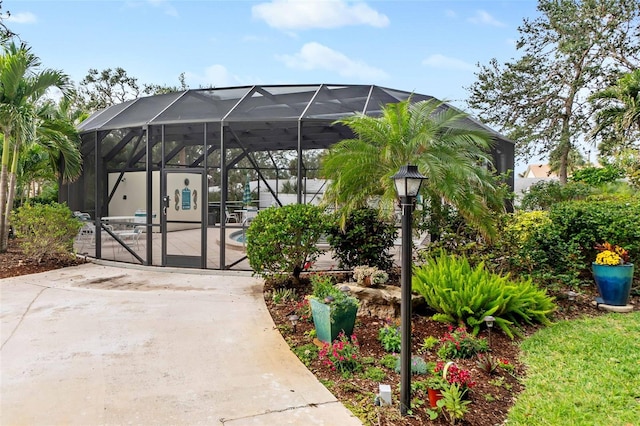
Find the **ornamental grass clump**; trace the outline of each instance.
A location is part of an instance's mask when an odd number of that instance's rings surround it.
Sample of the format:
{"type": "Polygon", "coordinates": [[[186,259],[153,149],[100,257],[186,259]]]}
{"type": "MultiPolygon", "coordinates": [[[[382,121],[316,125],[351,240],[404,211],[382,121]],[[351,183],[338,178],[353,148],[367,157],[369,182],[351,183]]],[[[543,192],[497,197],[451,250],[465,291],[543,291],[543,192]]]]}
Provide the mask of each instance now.
{"type": "Polygon", "coordinates": [[[517,326],[522,323],[530,324],[537,323],[548,325],[550,321],[548,317],[556,308],[552,298],[547,295],[545,290],[539,288],[529,279],[514,280],[508,275],[502,276],[486,270],[482,262],[473,269],[465,257],[448,255],[443,251],[437,256],[428,257],[423,265],[415,268],[412,281],[414,291],[422,295],[429,306],[437,312],[433,317],[434,320],[455,324],[465,324],[471,327],[471,334],[476,335],[484,323],[483,318],[488,315],[495,317],[495,324],[499,327],[511,338],[520,333],[517,326]]]}

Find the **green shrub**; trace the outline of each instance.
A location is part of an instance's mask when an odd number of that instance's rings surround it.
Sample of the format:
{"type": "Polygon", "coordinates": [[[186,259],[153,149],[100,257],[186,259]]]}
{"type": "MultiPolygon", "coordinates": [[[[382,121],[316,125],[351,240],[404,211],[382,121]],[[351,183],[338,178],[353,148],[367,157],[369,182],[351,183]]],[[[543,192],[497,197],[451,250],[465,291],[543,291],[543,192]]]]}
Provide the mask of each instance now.
{"type": "Polygon", "coordinates": [[[598,186],[607,183],[613,182],[623,177],[624,177],[624,171],[613,165],[608,164],[602,167],[587,167],[574,171],[570,179],[572,182],[583,182],[589,185],[598,186]]]}
{"type": "Polygon", "coordinates": [[[541,181],[529,187],[527,193],[521,198],[520,207],[524,210],[547,210],[556,203],[565,201],[583,199],[587,197],[593,191],[591,186],[581,182],[571,182],[564,185],[557,181],[541,181]]]}
{"type": "Polygon", "coordinates": [[[73,217],[69,208],[63,204],[53,203],[51,204],[27,204],[15,210],[11,220],[17,237],[21,239],[20,247],[29,258],[39,262],[47,256],[54,257],[68,257],[73,256],[73,241],[82,225],[80,221],[73,217]]]}
{"type": "MultiPolygon", "coordinates": [[[[593,284],[590,266],[596,255],[595,244],[608,241],[621,246],[628,250],[632,260],[640,259],[640,197],[636,195],[615,194],[615,196],[591,195],[585,200],[559,202],[550,207],[548,211],[521,212],[508,216],[500,238],[493,247],[486,249],[493,252],[485,258],[492,259],[500,257],[505,260],[508,271],[519,276],[530,278],[539,284],[552,289],[571,288],[593,284]]],[[[640,277],[637,268],[635,278],[640,277]]]]}
{"type": "Polygon", "coordinates": [[[555,227],[548,211],[533,211],[531,212],[519,212],[508,217],[499,243],[496,247],[507,262],[507,270],[519,276],[529,277],[538,282],[544,283],[548,287],[560,286],[573,288],[580,284],[579,274],[576,268],[583,262],[579,248],[569,241],[565,240],[555,227]]]}
{"type": "Polygon", "coordinates": [[[327,217],[321,208],[313,205],[294,204],[280,207],[272,207],[262,210],[252,222],[247,231],[247,256],[251,267],[256,274],[268,275],[289,274],[298,282],[300,274],[310,262],[314,262],[322,252],[316,245],[319,239],[326,231],[327,217]]]}
{"type": "Polygon", "coordinates": [[[399,327],[395,327],[387,324],[379,330],[378,339],[383,346],[386,352],[400,353],[401,348],[401,336],[400,332],[399,327]]]}
{"type": "Polygon", "coordinates": [[[538,233],[543,227],[552,223],[548,211],[535,210],[537,211],[529,211],[517,212],[509,217],[503,231],[503,239],[507,240],[512,244],[518,246],[526,242],[533,236],[538,233]]]}
{"type": "Polygon", "coordinates": [[[448,256],[443,252],[437,257],[429,258],[423,266],[415,268],[412,282],[414,290],[424,297],[427,304],[437,312],[432,319],[453,324],[465,323],[473,328],[473,335],[477,334],[485,316],[490,315],[495,316],[495,322],[510,338],[517,331],[512,325],[522,323],[536,323],[549,324],[548,315],[555,309],[555,305],[545,291],[538,289],[530,280],[511,280],[509,276],[501,276],[487,271],[482,263],[472,269],[466,257],[448,256]]]}
{"type": "Polygon", "coordinates": [[[343,227],[336,225],[330,228],[328,236],[328,241],[334,252],[334,258],[338,259],[340,266],[349,269],[362,265],[374,266],[383,270],[389,270],[393,265],[392,255],[387,250],[393,246],[397,233],[395,226],[380,219],[376,210],[369,208],[353,210],[348,216],[343,227]]]}
{"type": "Polygon", "coordinates": [[[550,211],[550,218],[556,231],[568,243],[572,243],[579,247],[585,260],[583,267],[588,268],[590,264],[595,258],[596,251],[594,247],[596,243],[607,241],[621,246],[628,250],[631,259],[640,259],[640,196],[610,200],[595,201],[591,200],[557,204],[550,211]]]}

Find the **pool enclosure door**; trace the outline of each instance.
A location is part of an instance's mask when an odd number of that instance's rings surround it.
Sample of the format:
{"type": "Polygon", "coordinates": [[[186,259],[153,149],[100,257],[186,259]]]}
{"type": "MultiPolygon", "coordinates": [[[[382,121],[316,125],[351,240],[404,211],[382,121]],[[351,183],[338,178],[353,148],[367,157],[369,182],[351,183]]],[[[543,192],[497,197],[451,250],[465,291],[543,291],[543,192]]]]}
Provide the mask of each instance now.
{"type": "Polygon", "coordinates": [[[165,170],[162,175],[162,212],[161,217],[162,239],[162,266],[201,268],[206,268],[206,226],[207,200],[205,173],[203,169],[182,169],[178,170],[165,170]]]}

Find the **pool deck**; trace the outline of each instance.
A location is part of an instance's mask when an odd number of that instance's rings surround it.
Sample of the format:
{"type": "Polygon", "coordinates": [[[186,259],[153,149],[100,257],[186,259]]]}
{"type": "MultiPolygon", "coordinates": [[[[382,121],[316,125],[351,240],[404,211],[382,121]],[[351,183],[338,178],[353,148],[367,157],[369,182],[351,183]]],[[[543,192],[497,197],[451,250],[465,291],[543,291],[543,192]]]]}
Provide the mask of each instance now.
{"type": "MultiPolygon", "coordinates": [[[[207,254],[206,269],[242,271],[251,271],[249,263],[245,257],[246,253],[244,244],[230,238],[231,233],[244,230],[241,226],[232,225],[225,228],[226,237],[225,246],[226,265],[234,265],[227,268],[220,268],[220,228],[211,227],[207,229],[207,254]]],[[[200,230],[196,229],[175,231],[167,233],[167,252],[171,254],[198,254],[200,250],[200,230]]],[[[104,232],[102,246],[102,259],[135,264],[140,264],[135,258],[116,241],[104,232]]],[[[338,261],[332,258],[332,253],[327,246],[320,246],[327,251],[320,256],[312,269],[321,270],[337,269],[338,261]]],[[[153,266],[161,266],[162,246],[161,248],[162,238],[160,233],[153,233],[152,238],[152,258],[153,266]]],[[[137,243],[130,241],[126,241],[130,248],[144,259],[146,255],[146,234],[142,233],[137,243]]],[[[95,246],[87,241],[75,243],[76,251],[80,254],[85,254],[90,257],[95,257],[95,246]]],[[[400,246],[394,246],[391,250],[394,257],[399,264],[400,246]]]]}

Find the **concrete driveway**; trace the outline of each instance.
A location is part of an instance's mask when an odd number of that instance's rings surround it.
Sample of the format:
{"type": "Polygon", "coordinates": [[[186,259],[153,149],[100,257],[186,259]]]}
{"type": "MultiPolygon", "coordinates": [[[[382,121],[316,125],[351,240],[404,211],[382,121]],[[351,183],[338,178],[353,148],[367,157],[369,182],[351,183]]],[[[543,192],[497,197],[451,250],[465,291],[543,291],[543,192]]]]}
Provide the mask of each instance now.
{"type": "Polygon", "coordinates": [[[5,425],[301,425],[362,425],[359,421],[321,385],[291,352],[274,325],[262,298],[262,282],[245,274],[186,273],[154,268],[125,269],[117,267],[87,264],[39,274],[0,280],[1,362],[0,424],[5,425]]]}

